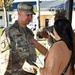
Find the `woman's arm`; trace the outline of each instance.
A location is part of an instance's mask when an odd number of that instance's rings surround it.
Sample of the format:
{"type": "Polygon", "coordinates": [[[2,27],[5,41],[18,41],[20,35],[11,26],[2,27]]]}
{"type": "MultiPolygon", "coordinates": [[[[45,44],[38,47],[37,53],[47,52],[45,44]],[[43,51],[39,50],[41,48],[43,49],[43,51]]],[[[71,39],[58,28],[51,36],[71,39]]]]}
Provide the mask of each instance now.
{"type": "Polygon", "coordinates": [[[61,57],[60,53],[56,50],[58,48],[53,48],[49,50],[48,54],[47,54],[45,59],[44,66],[43,68],[39,68],[37,73],[39,73],[36,75],[60,75],[61,71],[60,66],[61,61],[61,57]],[[60,72],[59,73],[59,71],[60,71],[60,72]]]}
{"type": "Polygon", "coordinates": [[[44,55],[46,54],[48,50],[36,40],[34,39],[30,39],[31,44],[33,44],[38,51],[44,55]]]}

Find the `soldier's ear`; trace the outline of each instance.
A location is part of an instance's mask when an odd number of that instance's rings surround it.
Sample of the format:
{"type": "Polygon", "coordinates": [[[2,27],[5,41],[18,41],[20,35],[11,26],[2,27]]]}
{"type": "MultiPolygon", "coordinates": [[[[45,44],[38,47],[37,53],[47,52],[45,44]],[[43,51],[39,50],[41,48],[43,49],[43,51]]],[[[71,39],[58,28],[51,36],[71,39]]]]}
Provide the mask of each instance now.
{"type": "Polygon", "coordinates": [[[21,16],[21,11],[18,11],[18,15],[21,16]]]}

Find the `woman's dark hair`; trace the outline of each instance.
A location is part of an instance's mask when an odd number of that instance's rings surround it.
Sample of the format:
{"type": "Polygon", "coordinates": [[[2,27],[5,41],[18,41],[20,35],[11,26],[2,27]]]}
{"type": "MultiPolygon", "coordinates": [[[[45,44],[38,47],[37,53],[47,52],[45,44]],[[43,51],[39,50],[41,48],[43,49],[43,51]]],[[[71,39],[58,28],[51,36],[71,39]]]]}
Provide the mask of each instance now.
{"type": "MultiPolygon", "coordinates": [[[[70,24],[69,20],[65,19],[59,19],[55,21],[54,26],[55,29],[57,33],[66,44],[68,48],[73,52],[71,53],[75,53],[73,51],[73,31],[71,26],[71,22],[70,24]]],[[[74,69],[74,62],[73,60],[71,66],[72,64],[72,72],[74,69]]],[[[71,58],[74,60],[74,57],[71,58]]]]}

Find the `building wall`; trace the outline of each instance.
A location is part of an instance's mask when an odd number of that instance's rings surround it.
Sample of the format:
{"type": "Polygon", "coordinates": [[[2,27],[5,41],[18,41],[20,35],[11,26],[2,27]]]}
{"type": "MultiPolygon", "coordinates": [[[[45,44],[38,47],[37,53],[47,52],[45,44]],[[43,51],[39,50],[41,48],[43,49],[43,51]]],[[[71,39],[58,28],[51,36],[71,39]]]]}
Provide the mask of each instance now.
{"type": "Polygon", "coordinates": [[[4,26],[5,24],[5,19],[4,15],[2,11],[0,11],[0,27],[4,26]]]}
{"type": "MultiPolygon", "coordinates": [[[[17,16],[17,12],[13,11],[8,11],[7,13],[8,25],[13,24],[13,23],[15,20],[17,16]]],[[[3,26],[4,28],[5,24],[5,19],[4,12],[2,11],[0,11],[0,27],[3,26]]]]}
{"type": "Polygon", "coordinates": [[[53,17],[53,15],[40,15],[40,27],[45,27],[45,23],[46,19],[52,19],[53,17]]]}
{"type": "Polygon", "coordinates": [[[52,23],[54,19],[54,17],[55,11],[51,11],[43,10],[45,11],[40,11],[40,27],[45,27],[47,25],[45,25],[46,23],[46,19],[50,20],[49,21],[48,25],[52,24],[52,23]],[[51,23],[50,21],[51,19],[51,23]]]}
{"type": "Polygon", "coordinates": [[[9,11],[8,14],[8,22],[9,24],[13,24],[15,21],[16,19],[17,21],[18,16],[17,15],[17,11],[15,10],[13,11],[9,11]],[[11,16],[10,17],[10,15],[11,15],[11,16]]]}

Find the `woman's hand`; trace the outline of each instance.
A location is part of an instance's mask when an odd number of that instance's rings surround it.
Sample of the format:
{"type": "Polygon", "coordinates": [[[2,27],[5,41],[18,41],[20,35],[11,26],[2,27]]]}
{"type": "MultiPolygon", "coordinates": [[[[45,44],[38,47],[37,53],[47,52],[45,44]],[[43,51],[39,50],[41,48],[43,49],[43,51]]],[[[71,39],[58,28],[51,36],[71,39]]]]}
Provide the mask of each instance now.
{"type": "Polygon", "coordinates": [[[48,50],[41,44],[36,40],[35,39],[31,39],[29,40],[32,45],[34,45],[35,49],[36,47],[38,51],[44,55],[46,54],[48,50]]]}

